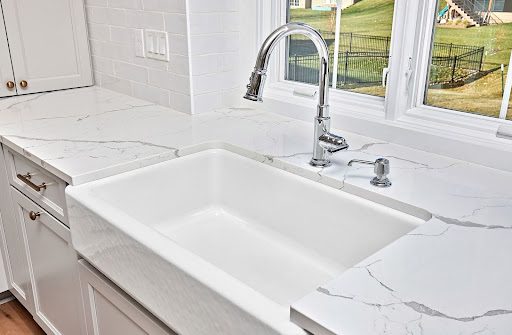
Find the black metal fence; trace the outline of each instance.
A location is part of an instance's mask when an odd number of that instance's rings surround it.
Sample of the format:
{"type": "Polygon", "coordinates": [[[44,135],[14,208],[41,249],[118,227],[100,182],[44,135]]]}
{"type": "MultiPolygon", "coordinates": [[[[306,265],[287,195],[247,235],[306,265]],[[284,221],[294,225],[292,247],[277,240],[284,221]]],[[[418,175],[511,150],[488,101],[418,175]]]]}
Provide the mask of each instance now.
{"type": "MultiPolygon", "coordinates": [[[[349,33],[342,33],[340,37],[340,51],[338,55],[337,82],[337,88],[346,87],[373,86],[382,82],[384,69],[388,67],[389,58],[390,38],[386,37],[349,33]]],[[[429,84],[450,83],[457,82],[482,71],[482,67],[484,52],[484,47],[439,43],[435,43],[433,48],[431,72],[429,84]]],[[[288,58],[288,64],[287,79],[312,84],[318,84],[318,68],[319,60],[317,55],[311,55],[291,54],[288,58]]],[[[334,61],[332,54],[329,62],[331,74],[334,61]]],[[[295,50],[292,46],[289,50],[295,50]]]]}
{"type": "Polygon", "coordinates": [[[449,83],[453,83],[461,81],[473,75],[480,73],[482,69],[484,53],[484,47],[461,45],[442,43],[435,43],[432,54],[432,63],[429,80],[430,84],[449,83]]]}
{"type": "MultiPolygon", "coordinates": [[[[363,86],[374,85],[382,81],[383,69],[387,67],[389,56],[386,54],[371,52],[350,52],[346,51],[338,55],[337,84],[338,89],[345,86],[363,86]]],[[[293,55],[289,57],[287,79],[289,80],[312,84],[318,84],[318,70],[319,58],[315,55],[293,55]]],[[[331,54],[329,62],[329,67],[331,74],[333,70],[334,58],[331,54]]],[[[329,77],[330,81],[332,81],[332,77],[329,77]]]]}

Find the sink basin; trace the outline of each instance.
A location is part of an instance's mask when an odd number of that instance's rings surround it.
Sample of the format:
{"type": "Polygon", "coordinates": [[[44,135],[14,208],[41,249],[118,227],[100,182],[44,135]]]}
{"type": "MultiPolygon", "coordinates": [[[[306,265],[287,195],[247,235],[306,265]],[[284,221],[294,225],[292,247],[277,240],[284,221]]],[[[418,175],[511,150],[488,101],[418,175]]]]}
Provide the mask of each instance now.
{"type": "Polygon", "coordinates": [[[302,330],[289,322],[289,305],[426,221],[422,212],[408,214],[258,162],[225,150],[211,149],[88,184],[67,189],[69,214],[73,243],[78,252],[167,324],[182,334],[303,334],[302,330]]]}

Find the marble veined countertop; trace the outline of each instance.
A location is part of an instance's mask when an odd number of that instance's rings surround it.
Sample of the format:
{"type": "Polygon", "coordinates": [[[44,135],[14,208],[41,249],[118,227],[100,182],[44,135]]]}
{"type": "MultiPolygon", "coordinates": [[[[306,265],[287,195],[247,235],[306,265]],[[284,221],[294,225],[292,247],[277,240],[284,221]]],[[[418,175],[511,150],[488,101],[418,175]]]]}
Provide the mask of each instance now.
{"type": "Polygon", "coordinates": [[[341,131],[351,146],[350,150],[335,154],[333,166],[322,169],[310,167],[308,163],[312,149],[312,124],[248,108],[223,109],[216,112],[192,116],[96,87],[0,99],[0,139],[4,144],[52,172],[71,184],[76,185],[178,157],[193,147],[230,147],[264,163],[285,169],[339,189],[364,188],[376,194],[429,211],[434,216],[431,220],[305,297],[291,306],[291,320],[314,334],[368,335],[373,334],[429,334],[438,335],[461,334],[512,334],[512,173],[505,172],[341,131]],[[368,183],[374,173],[371,167],[360,166],[348,167],[347,162],[354,158],[372,160],[378,157],[387,157],[391,162],[393,187],[379,190],[368,183]]]}

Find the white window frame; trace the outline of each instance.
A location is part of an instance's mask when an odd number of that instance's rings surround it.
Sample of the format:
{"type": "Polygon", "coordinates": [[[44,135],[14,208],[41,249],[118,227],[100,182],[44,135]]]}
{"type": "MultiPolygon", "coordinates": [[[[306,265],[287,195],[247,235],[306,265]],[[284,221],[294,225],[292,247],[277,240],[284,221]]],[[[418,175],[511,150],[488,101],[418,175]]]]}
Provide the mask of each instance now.
{"type": "MultiPolygon", "coordinates": [[[[424,105],[424,99],[429,67],[437,0],[414,1],[404,0],[395,0],[395,8],[392,31],[388,80],[385,99],[336,89],[330,89],[330,103],[333,126],[369,136],[477,163],[512,171],[512,160],[501,160],[503,154],[512,154],[512,141],[496,137],[497,129],[502,125],[511,125],[510,121],[424,105]],[[500,158],[498,163],[488,161],[500,158]],[[479,156],[473,153],[480,149],[479,156]]],[[[315,98],[297,94],[298,91],[314,90],[314,86],[285,80],[285,55],[286,49],[284,43],[275,52],[268,73],[268,85],[264,96],[266,101],[265,108],[270,111],[305,120],[311,120],[316,102],[315,98]]],[[[256,40],[257,48],[274,28],[286,23],[287,0],[266,1],[258,0],[258,30],[256,40]]]]}

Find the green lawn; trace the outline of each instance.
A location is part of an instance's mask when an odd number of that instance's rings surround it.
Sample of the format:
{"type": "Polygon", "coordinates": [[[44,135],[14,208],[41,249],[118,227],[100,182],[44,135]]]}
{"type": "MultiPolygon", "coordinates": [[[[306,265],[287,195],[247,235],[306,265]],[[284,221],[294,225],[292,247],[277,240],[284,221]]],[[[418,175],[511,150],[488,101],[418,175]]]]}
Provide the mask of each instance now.
{"type": "MultiPolygon", "coordinates": [[[[501,75],[498,71],[474,82],[457,88],[447,89],[429,89],[427,100],[428,104],[441,107],[472,112],[492,116],[498,116],[501,100],[501,75]]],[[[485,46],[484,68],[488,69],[502,64],[508,64],[509,59],[512,48],[512,23],[479,27],[465,28],[451,28],[438,25],[435,32],[435,42],[485,46]]],[[[342,11],[341,25],[342,32],[349,32],[381,36],[390,36],[394,9],[394,0],[363,0],[342,11]]],[[[326,39],[332,52],[334,47],[333,22],[335,15],[331,12],[325,12],[302,9],[291,9],[290,14],[290,20],[307,23],[320,30],[326,39]]],[[[354,89],[358,92],[383,96],[385,90],[377,86],[354,89]]],[[[444,8],[445,4],[441,1],[440,8],[444,8]]],[[[508,118],[512,118],[512,110],[508,118]]]]}

